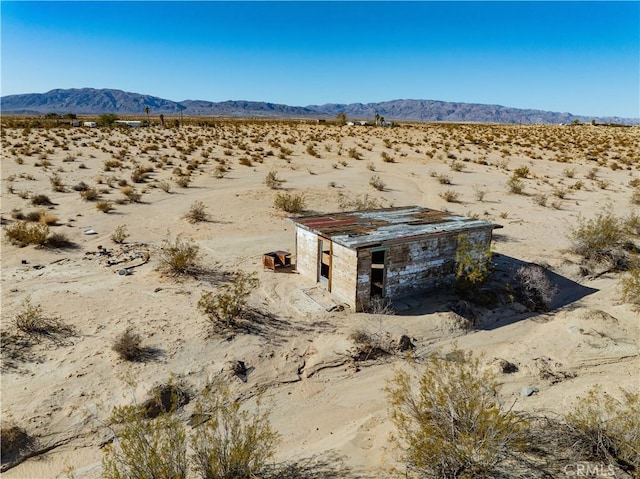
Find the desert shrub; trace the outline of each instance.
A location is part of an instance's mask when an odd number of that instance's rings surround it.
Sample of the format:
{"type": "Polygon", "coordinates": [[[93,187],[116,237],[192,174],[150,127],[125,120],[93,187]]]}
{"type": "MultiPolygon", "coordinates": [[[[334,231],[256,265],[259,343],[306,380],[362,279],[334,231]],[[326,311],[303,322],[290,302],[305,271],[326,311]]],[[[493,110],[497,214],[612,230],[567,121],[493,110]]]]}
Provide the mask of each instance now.
{"type": "Polygon", "coordinates": [[[140,344],[142,340],[141,336],[134,332],[132,328],[128,328],[123,332],[116,336],[112,349],[118,354],[121,359],[128,361],[136,361],[142,356],[144,351],[140,344]]]}
{"type": "Polygon", "coordinates": [[[404,477],[465,478],[507,476],[506,465],[513,456],[526,447],[526,435],[527,421],[502,405],[497,396],[497,380],[490,371],[483,371],[477,358],[473,358],[470,353],[457,352],[449,355],[450,359],[441,359],[433,355],[427,360],[426,368],[417,381],[405,372],[397,372],[386,387],[391,419],[395,427],[392,442],[406,468],[404,477]]]}
{"type": "Polygon", "coordinates": [[[393,346],[388,336],[377,333],[371,333],[364,329],[356,329],[349,334],[349,339],[353,341],[355,345],[355,349],[351,353],[354,360],[359,361],[363,361],[391,355],[393,346]]]}
{"type": "Polygon", "coordinates": [[[191,180],[190,176],[185,175],[181,176],[180,176],[175,180],[176,184],[182,188],[186,188],[190,185],[191,180]]]}
{"type": "Polygon", "coordinates": [[[114,210],[114,208],[111,202],[107,201],[98,201],[96,204],[96,209],[104,213],[109,213],[109,212],[114,210]]]}
{"type": "Polygon", "coordinates": [[[246,157],[241,157],[239,160],[239,164],[243,165],[244,166],[253,166],[253,164],[250,158],[246,157]]]}
{"type": "Polygon", "coordinates": [[[451,184],[451,177],[447,175],[443,174],[439,174],[435,176],[437,177],[436,178],[440,184],[449,185],[451,184]]]}
{"type": "Polygon", "coordinates": [[[190,207],[188,212],[184,216],[190,223],[194,223],[206,221],[208,217],[208,213],[206,211],[206,206],[204,202],[200,201],[195,201],[190,207]]]}
{"type": "Polygon", "coordinates": [[[183,238],[182,235],[178,235],[173,241],[169,236],[163,240],[159,256],[159,269],[169,275],[176,276],[192,274],[198,271],[199,267],[199,247],[190,239],[183,238]]]}
{"type": "Polygon", "coordinates": [[[86,201],[94,201],[98,199],[100,195],[98,191],[94,188],[89,188],[87,189],[79,192],[82,199],[86,201]]]}
{"type": "Polygon", "coordinates": [[[112,428],[115,436],[114,442],[105,446],[102,464],[103,468],[103,476],[107,479],[182,479],[186,478],[188,469],[188,461],[186,451],[187,442],[185,430],[180,421],[173,414],[164,414],[153,420],[145,418],[143,409],[133,406],[123,406],[114,408],[112,420],[115,424],[112,428]]]}
{"type": "Polygon", "coordinates": [[[390,300],[387,298],[376,296],[371,298],[367,312],[371,314],[386,315],[394,315],[395,311],[390,300]]]}
{"type": "Polygon", "coordinates": [[[76,247],[76,244],[69,240],[67,236],[64,233],[56,232],[51,234],[47,237],[43,246],[49,248],[72,248],[76,247]]]}
{"type": "Polygon", "coordinates": [[[89,185],[88,185],[83,181],[79,182],[81,183],[77,183],[70,188],[74,191],[85,191],[89,189],[89,185]]]}
{"type": "Polygon", "coordinates": [[[632,305],[636,310],[640,310],[640,266],[638,265],[628,271],[626,275],[621,278],[620,283],[621,294],[622,300],[632,305]]]}
{"type": "Polygon", "coordinates": [[[382,161],[388,163],[394,163],[395,161],[395,159],[390,155],[386,152],[383,151],[381,154],[382,161]]]}
{"type": "Polygon", "coordinates": [[[546,206],[548,197],[546,196],[548,195],[541,193],[537,193],[539,194],[535,194],[533,198],[534,202],[540,206],[546,206]]]}
{"type": "Polygon", "coordinates": [[[40,195],[36,195],[31,198],[31,204],[35,206],[48,206],[53,205],[52,201],[50,200],[48,196],[43,194],[38,194],[40,195]]]}
{"type": "Polygon", "coordinates": [[[449,202],[458,202],[459,200],[459,193],[453,190],[449,189],[441,192],[437,195],[446,201],[449,202]]]}
{"type": "Polygon", "coordinates": [[[202,294],[198,304],[198,309],[216,326],[230,327],[232,328],[237,325],[236,320],[246,311],[248,298],[251,294],[259,285],[259,281],[255,273],[250,274],[239,270],[234,276],[231,283],[220,286],[218,292],[214,293],[209,291],[202,294]]]}
{"type": "Polygon", "coordinates": [[[278,193],[274,200],[274,207],[280,210],[290,213],[299,213],[305,210],[305,198],[303,193],[294,194],[286,193],[278,193]]]}
{"type": "Polygon", "coordinates": [[[588,173],[585,175],[587,179],[594,180],[596,179],[599,173],[599,169],[597,167],[593,167],[595,168],[590,169],[588,173]]]}
{"type": "Polygon", "coordinates": [[[73,332],[72,328],[66,325],[57,317],[46,315],[40,305],[32,303],[29,295],[23,301],[20,309],[16,314],[14,318],[14,324],[19,333],[23,334],[37,340],[43,337],[51,337],[57,335],[69,335],[73,332]]]}
{"type": "Polygon", "coordinates": [[[573,410],[565,415],[566,430],[565,434],[571,439],[573,449],[583,457],[591,460],[607,462],[614,461],[623,469],[637,476],[640,471],[640,393],[636,392],[632,393],[622,390],[623,397],[620,402],[610,395],[602,392],[599,387],[595,386],[577,402],[573,410]]]}
{"type": "Polygon", "coordinates": [[[341,210],[351,210],[358,211],[374,209],[378,209],[382,207],[382,203],[378,199],[371,197],[367,194],[361,196],[359,195],[352,199],[349,198],[345,195],[339,194],[338,202],[341,210]]]}
{"type": "Polygon", "coordinates": [[[632,204],[636,205],[640,205],[640,188],[636,187],[634,191],[632,193],[631,198],[630,200],[632,204]]]}
{"type": "Polygon", "coordinates": [[[562,173],[563,173],[564,176],[568,178],[574,178],[575,174],[575,169],[573,168],[565,168],[562,173]]]}
{"type": "Polygon", "coordinates": [[[168,181],[164,180],[163,180],[158,183],[158,187],[163,191],[166,193],[170,193],[171,189],[171,185],[168,181]]]}
{"type": "Polygon", "coordinates": [[[625,259],[627,255],[625,247],[630,239],[623,220],[614,215],[609,209],[596,214],[593,218],[589,219],[580,218],[577,226],[570,231],[571,251],[583,257],[584,259],[608,263],[620,269],[626,269],[625,259]]]}
{"type": "Polygon", "coordinates": [[[12,462],[21,456],[21,454],[28,452],[35,446],[36,441],[28,434],[24,428],[13,424],[5,426],[4,423],[0,431],[0,454],[2,463],[12,462]]]}
{"type": "Polygon", "coordinates": [[[452,171],[459,172],[463,171],[465,167],[464,163],[461,161],[454,160],[450,163],[450,167],[452,171]]]}
{"type": "Polygon", "coordinates": [[[150,167],[146,167],[138,166],[133,171],[131,174],[131,180],[135,183],[144,183],[148,179],[150,171],[154,169],[150,167]]]}
{"type": "Polygon", "coordinates": [[[369,179],[369,184],[374,188],[379,191],[384,191],[386,185],[379,175],[374,175],[369,179]]]}
{"type": "Polygon", "coordinates": [[[271,189],[278,189],[282,181],[277,177],[277,172],[274,170],[270,170],[266,177],[264,181],[265,185],[271,189]]]}
{"type": "Polygon", "coordinates": [[[30,224],[24,221],[19,221],[5,227],[5,234],[11,243],[23,247],[33,244],[34,245],[41,246],[45,245],[49,231],[49,227],[45,224],[30,224]]]}
{"type": "Polygon", "coordinates": [[[315,145],[313,143],[309,143],[308,145],[307,143],[306,150],[307,154],[314,157],[318,157],[320,156],[315,149],[315,145]]]}
{"type": "Polygon", "coordinates": [[[239,479],[269,476],[270,463],[274,456],[276,446],[279,441],[279,435],[273,429],[269,420],[269,411],[262,409],[260,399],[254,413],[240,408],[240,402],[232,400],[227,388],[219,382],[210,387],[196,407],[196,416],[208,419],[196,429],[191,442],[193,453],[192,462],[199,477],[209,479],[239,479]]]}
{"type": "Polygon", "coordinates": [[[58,218],[56,215],[43,210],[41,210],[37,212],[38,216],[38,221],[43,224],[47,225],[52,226],[57,224],[58,218]]]}
{"type": "Polygon", "coordinates": [[[469,240],[469,235],[462,234],[457,237],[456,262],[456,279],[455,286],[458,292],[466,297],[474,296],[488,279],[492,272],[492,254],[489,245],[478,247],[469,240]]]}
{"type": "Polygon", "coordinates": [[[58,192],[64,192],[66,189],[59,175],[55,173],[53,175],[49,177],[50,183],[53,191],[58,192]]]}
{"type": "Polygon", "coordinates": [[[541,267],[536,265],[527,265],[519,268],[515,273],[514,278],[519,302],[523,304],[533,311],[547,311],[558,292],[557,286],[553,285],[546,274],[545,270],[541,267]]]}
{"type": "Polygon", "coordinates": [[[214,177],[220,179],[225,177],[228,171],[227,168],[223,165],[218,165],[214,168],[213,173],[214,177]]]}
{"type": "Polygon", "coordinates": [[[563,187],[555,187],[552,192],[552,194],[556,197],[560,199],[564,199],[566,197],[567,193],[567,189],[563,187]]]}
{"type": "Polygon", "coordinates": [[[354,146],[348,150],[348,155],[349,157],[354,159],[359,160],[361,159],[361,155],[354,146]]]}
{"type": "Polygon", "coordinates": [[[517,177],[516,176],[512,176],[507,182],[507,186],[510,192],[514,194],[523,194],[524,192],[524,183],[517,177]]]}
{"type": "Polygon", "coordinates": [[[125,186],[121,187],[120,191],[127,199],[130,203],[136,203],[140,202],[141,198],[141,194],[135,190],[136,189],[131,186],[126,185],[128,186],[125,186]]]}
{"type": "Polygon", "coordinates": [[[513,173],[513,177],[516,178],[524,178],[528,177],[530,173],[530,169],[526,166],[523,166],[516,168],[513,173]]]}
{"type": "Polygon", "coordinates": [[[110,238],[114,243],[119,244],[123,244],[125,241],[129,236],[126,225],[119,225],[114,231],[111,235],[110,238]]]}

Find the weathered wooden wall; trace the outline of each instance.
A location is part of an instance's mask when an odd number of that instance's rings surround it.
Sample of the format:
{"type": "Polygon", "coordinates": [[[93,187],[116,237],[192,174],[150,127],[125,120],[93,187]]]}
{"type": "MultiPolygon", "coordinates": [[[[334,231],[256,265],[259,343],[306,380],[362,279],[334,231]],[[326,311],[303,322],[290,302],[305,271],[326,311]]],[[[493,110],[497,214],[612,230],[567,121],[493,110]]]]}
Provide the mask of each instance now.
{"type": "Polygon", "coordinates": [[[296,270],[302,275],[316,282],[318,278],[317,267],[318,269],[318,240],[317,235],[297,226],[296,231],[296,270]]]}
{"type": "MultiPolygon", "coordinates": [[[[386,255],[385,297],[392,299],[431,290],[454,282],[456,265],[455,259],[459,232],[449,232],[437,235],[398,242],[388,242],[377,247],[388,248],[386,255]]],[[[356,302],[359,310],[366,309],[369,304],[370,292],[371,250],[358,250],[358,270],[356,302]]],[[[472,248],[485,249],[490,245],[492,228],[485,228],[465,233],[472,248]]]]}

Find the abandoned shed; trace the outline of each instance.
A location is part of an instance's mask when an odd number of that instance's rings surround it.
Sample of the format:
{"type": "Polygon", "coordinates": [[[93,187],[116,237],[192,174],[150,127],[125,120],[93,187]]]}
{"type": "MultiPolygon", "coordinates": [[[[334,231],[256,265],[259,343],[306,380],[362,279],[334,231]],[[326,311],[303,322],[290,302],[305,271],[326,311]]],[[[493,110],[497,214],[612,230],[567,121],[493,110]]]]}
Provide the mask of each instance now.
{"type": "Polygon", "coordinates": [[[357,311],[367,310],[372,298],[379,297],[392,299],[430,290],[451,283],[455,280],[456,254],[460,235],[465,235],[471,251],[484,251],[490,246],[494,224],[488,222],[416,206],[347,212],[291,218],[296,227],[296,268],[299,273],[326,286],[333,295],[357,311]]]}

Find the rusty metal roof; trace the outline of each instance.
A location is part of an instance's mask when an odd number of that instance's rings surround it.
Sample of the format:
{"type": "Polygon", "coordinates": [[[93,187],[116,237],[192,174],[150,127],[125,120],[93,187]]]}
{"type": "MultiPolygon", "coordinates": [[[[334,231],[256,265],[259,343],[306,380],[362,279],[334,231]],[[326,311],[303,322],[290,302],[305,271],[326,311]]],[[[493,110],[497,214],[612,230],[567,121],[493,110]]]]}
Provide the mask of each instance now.
{"type": "Polygon", "coordinates": [[[394,240],[404,240],[414,237],[419,237],[449,232],[463,232],[467,230],[482,228],[493,228],[497,226],[491,223],[449,213],[416,206],[409,206],[360,211],[343,212],[294,218],[290,218],[296,225],[316,234],[329,238],[334,242],[351,249],[356,249],[394,240]]]}

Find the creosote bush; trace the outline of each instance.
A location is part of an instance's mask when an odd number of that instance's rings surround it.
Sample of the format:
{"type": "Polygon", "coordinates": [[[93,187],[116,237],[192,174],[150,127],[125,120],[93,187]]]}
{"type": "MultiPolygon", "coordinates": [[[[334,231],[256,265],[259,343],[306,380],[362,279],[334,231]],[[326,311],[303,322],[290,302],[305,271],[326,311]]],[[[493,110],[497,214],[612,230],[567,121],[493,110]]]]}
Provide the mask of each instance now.
{"type": "Polygon", "coordinates": [[[619,466],[637,477],[640,472],[640,393],[622,391],[622,400],[618,401],[610,395],[602,392],[601,387],[595,386],[577,402],[573,409],[564,418],[566,426],[565,434],[570,438],[574,450],[587,459],[595,461],[609,462],[614,461],[619,466]]]}
{"type": "Polygon", "coordinates": [[[152,419],[146,414],[145,409],[134,405],[114,408],[111,421],[115,440],[104,448],[103,464],[103,476],[107,479],[185,479],[191,470],[194,478],[211,479],[289,478],[271,464],[280,437],[270,425],[268,410],[264,410],[259,399],[256,409],[252,412],[242,408],[239,402],[232,399],[227,387],[221,383],[214,383],[207,388],[195,407],[195,411],[190,422],[194,430],[189,442],[186,435],[186,428],[173,412],[180,406],[180,398],[169,399],[170,408],[152,419]],[[187,455],[187,446],[190,442],[191,454],[187,455]]]}
{"type": "Polygon", "coordinates": [[[280,210],[290,213],[299,213],[305,210],[305,198],[303,193],[294,194],[286,193],[278,193],[274,200],[274,207],[280,210]]]}
{"type": "Polygon", "coordinates": [[[185,218],[192,223],[202,222],[207,220],[208,216],[205,203],[201,201],[196,201],[190,205],[189,211],[185,214],[185,218]]]}
{"type": "Polygon", "coordinates": [[[224,385],[218,383],[212,385],[196,408],[196,416],[209,418],[206,422],[197,428],[191,442],[193,453],[192,462],[199,477],[206,479],[235,479],[259,477],[282,477],[270,467],[279,439],[278,433],[271,427],[268,411],[263,409],[259,398],[256,410],[251,412],[241,408],[239,402],[232,400],[228,390],[224,385]]]}
{"type": "Polygon", "coordinates": [[[129,234],[127,231],[127,226],[125,225],[119,225],[110,236],[110,238],[114,243],[119,244],[123,244],[128,236],[129,238],[129,234]]]}
{"type": "Polygon", "coordinates": [[[46,315],[39,304],[33,304],[29,295],[23,301],[20,309],[16,314],[14,318],[14,324],[19,333],[23,334],[33,339],[38,340],[43,337],[50,337],[56,335],[72,335],[73,329],[65,324],[57,317],[46,315]]]}
{"type": "Polygon", "coordinates": [[[477,294],[483,284],[487,281],[493,270],[493,266],[491,262],[492,256],[490,245],[479,247],[473,244],[467,234],[462,234],[457,237],[456,264],[456,281],[455,285],[458,292],[464,297],[472,297],[477,294]]]}
{"type": "Polygon", "coordinates": [[[176,276],[192,274],[198,271],[199,267],[199,247],[190,239],[183,238],[182,235],[178,235],[173,241],[169,236],[163,240],[159,256],[160,265],[158,269],[172,276],[176,276]]]}
{"type": "Polygon", "coordinates": [[[627,219],[615,216],[609,209],[598,213],[590,219],[579,218],[578,225],[570,232],[570,238],[572,242],[571,251],[581,256],[586,260],[609,264],[612,268],[620,270],[628,269],[631,262],[629,251],[632,247],[634,237],[638,236],[634,226],[636,222],[636,218],[633,214],[627,219]]]}
{"type": "Polygon", "coordinates": [[[186,432],[180,420],[172,414],[164,414],[152,420],[145,418],[144,410],[136,406],[124,406],[114,408],[112,418],[115,441],[104,448],[103,465],[103,476],[107,479],[184,479],[187,475],[188,468],[186,432]]]}
{"type": "Polygon", "coordinates": [[[470,354],[458,351],[445,360],[433,355],[428,359],[425,369],[417,380],[405,372],[397,372],[386,387],[391,419],[396,429],[392,439],[400,460],[405,466],[404,477],[461,478],[492,477],[505,475],[509,459],[517,452],[526,448],[527,421],[503,405],[499,400],[496,392],[498,384],[494,375],[481,369],[479,361],[470,354]]]}
{"type": "Polygon", "coordinates": [[[246,311],[248,298],[253,291],[258,287],[259,281],[255,273],[247,273],[239,270],[234,276],[231,283],[220,286],[215,294],[212,292],[204,292],[201,297],[198,303],[198,309],[209,318],[210,321],[216,326],[221,326],[229,328],[233,328],[237,326],[237,319],[246,311]]]}
{"type": "Polygon", "coordinates": [[[6,236],[12,244],[22,247],[30,245],[45,246],[49,232],[49,227],[45,224],[31,224],[25,221],[18,221],[5,227],[5,232],[6,236]]]}

